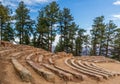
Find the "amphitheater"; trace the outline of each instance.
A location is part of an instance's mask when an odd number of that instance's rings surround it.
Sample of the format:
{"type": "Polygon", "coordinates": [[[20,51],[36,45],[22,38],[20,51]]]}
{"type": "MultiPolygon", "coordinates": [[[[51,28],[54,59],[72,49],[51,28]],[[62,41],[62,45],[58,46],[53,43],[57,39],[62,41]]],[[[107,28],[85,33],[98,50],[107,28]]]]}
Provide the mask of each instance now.
{"type": "Polygon", "coordinates": [[[68,54],[64,52],[54,53],[49,52],[39,48],[35,48],[31,46],[23,45],[15,45],[11,43],[3,41],[1,41],[0,50],[0,84],[120,84],[120,64],[118,61],[108,58],[101,56],[89,56],[75,57],[71,55],[73,54],[68,54]]]}

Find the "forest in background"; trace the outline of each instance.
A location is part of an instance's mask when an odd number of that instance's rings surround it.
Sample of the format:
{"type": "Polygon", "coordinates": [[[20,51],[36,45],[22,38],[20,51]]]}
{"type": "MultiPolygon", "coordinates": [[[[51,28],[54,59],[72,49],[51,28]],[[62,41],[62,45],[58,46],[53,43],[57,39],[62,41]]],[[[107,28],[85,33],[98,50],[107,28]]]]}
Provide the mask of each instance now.
{"type": "Polygon", "coordinates": [[[15,11],[15,15],[12,15],[13,11],[8,7],[10,6],[4,6],[1,2],[0,5],[0,40],[9,41],[15,41],[17,37],[18,41],[17,43],[22,44],[33,46],[44,49],[48,51],[52,51],[53,42],[54,42],[56,35],[60,35],[59,41],[55,47],[54,53],[55,52],[60,52],[65,51],[63,52],[71,53],[75,56],[81,56],[83,52],[83,50],[85,50],[84,55],[93,56],[102,56],[111,57],[115,59],[120,60],[120,28],[118,28],[116,24],[111,20],[106,23],[105,22],[105,17],[103,16],[99,16],[95,18],[94,17],[92,28],[89,32],[91,33],[89,34],[87,34],[87,30],[86,30],[83,28],[81,28],[75,23],[74,18],[71,13],[69,8],[66,8],[60,9],[59,4],[56,4],[58,3],[54,1],[45,6],[38,11],[39,15],[36,17],[36,21],[32,20],[29,14],[30,13],[30,9],[27,8],[23,1],[21,1],[15,11]]]}

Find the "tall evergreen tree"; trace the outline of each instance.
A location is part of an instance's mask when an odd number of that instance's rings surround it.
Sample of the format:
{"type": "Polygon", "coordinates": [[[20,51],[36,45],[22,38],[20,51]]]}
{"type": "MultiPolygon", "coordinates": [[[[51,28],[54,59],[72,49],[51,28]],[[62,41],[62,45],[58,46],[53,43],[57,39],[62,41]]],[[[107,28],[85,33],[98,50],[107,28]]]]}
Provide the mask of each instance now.
{"type": "Polygon", "coordinates": [[[60,39],[58,44],[57,45],[55,50],[61,52],[59,51],[64,51],[64,45],[63,47],[64,43],[64,40],[63,42],[64,38],[63,36],[64,26],[63,13],[62,9],[61,11],[60,9],[58,16],[58,34],[60,35],[60,39]]]}
{"type": "Polygon", "coordinates": [[[120,27],[119,29],[118,27],[117,32],[115,36],[114,44],[114,48],[113,46],[111,53],[112,51],[112,57],[115,59],[120,61],[120,27]]]}
{"type": "Polygon", "coordinates": [[[60,44],[62,43],[60,39],[59,40],[59,41],[56,46],[54,51],[55,53],[58,52],[62,52],[63,50],[61,49],[65,47],[64,46],[60,44]]]}
{"type": "MultiPolygon", "coordinates": [[[[63,35],[64,34],[61,34],[61,38],[60,36],[59,42],[56,47],[55,51],[58,52],[58,51],[61,52],[59,51],[64,51],[68,53],[73,53],[74,55],[75,43],[74,45],[75,41],[75,38],[76,32],[78,29],[78,27],[75,23],[74,21],[68,28],[66,32],[68,33],[67,34],[65,38],[63,35]],[[61,43],[61,41],[62,41],[62,42],[61,43]],[[64,49],[65,50],[63,50],[63,49],[64,49]]],[[[64,28],[62,31],[64,31],[62,33],[64,33],[65,32],[64,28]]]]}
{"type": "Polygon", "coordinates": [[[19,43],[22,44],[29,44],[30,42],[30,37],[32,29],[32,26],[34,22],[32,22],[34,21],[30,19],[28,7],[27,9],[26,6],[22,0],[19,4],[19,5],[15,12],[16,12],[15,18],[16,22],[15,24],[16,28],[15,26],[17,33],[16,34],[19,39],[19,43]]]}
{"type": "Polygon", "coordinates": [[[48,44],[49,40],[49,36],[48,38],[49,32],[49,24],[47,20],[46,13],[45,15],[45,10],[43,9],[42,8],[39,12],[38,20],[37,23],[36,27],[37,27],[38,38],[37,39],[37,47],[43,48],[44,49],[49,50],[49,42],[48,44]]]}
{"type": "Polygon", "coordinates": [[[92,52],[91,50],[92,54],[93,55],[102,55],[103,54],[102,51],[104,47],[104,42],[105,44],[104,40],[105,42],[105,28],[106,26],[104,22],[103,23],[104,19],[104,16],[99,16],[101,17],[96,17],[94,20],[94,24],[91,26],[93,27],[91,31],[92,39],[92,43],[91,41],[92,45],[92,52]],[[97,50],[98,49],[100,50],[97,50]],[[97,52],[98,52],[98,53],[97,54],[97,52]]]}
{"type": "Polygon", "coordinates": [[[105,52],[105,56],[108,56],[112,53],[108,53],[111,52],[111,48],[113,48],[114,41],[116,33],[117,25],[116,27],[116,23],[115,25],[112,20],[110,20],[106,27],[105,34],[106,39],[105,37],[106,42],[106,46],[105,44],[106,48],[105,50],[106,50],[105,52]]]}
{"type": "Polygon", "coordinates": [[[90,55],[90,42],[91,40],[89,34],[85,35],[84,36],[84,41],[83,39],[84,43],[83,44],[85,49],[84,54],[84,55],[88,56],[86,55],[90,55]]]}
{"type": "MultiPolygon", "coordinates": [[[[0,35],[1,39],[0,40],[4,40],[3,39],[4,36],[3,36],[5,28],[6,28],[6,24],[10,19],[10,9],[6,6],[2,5],[1,1],[0,3],[0,35]]],[[[9,33],[8,31],[7,33],[9,33]]]]}
{"type": "Polygon", "coordinates": [[[46,6],[45,9],[47,20],[49,24],[49,33],[48,37],[49,39],[48,43],[49,47],[49,51],[52,51],[52,44],[55,39],[56,34],[55,30],[55,26],[53,25],[57,24],[58,18],[58,14],[59,8],[58,4],[54,1],[53,2],[46,6]]]}
{"type": "Polygon", "coordinates": [[[74,23],[76,22],[72,22],[72,23],[68,29],[69,29],[68,32],[68,43],[65,44],[68,44],[68,48],[71,50],[69,52],[73,53],[75,46],[74,44],[75,40],[76,33],[78,29],[78,26],[74,23]]]}
{"type": "Polygon", "coordinates": [[[5,29],[4,30],[3,36],[3,40],[8,41],[14,40],[14,31],[13,27],[12,27],[10,22],[9,21],[6,25],[5,29]]]}
{"type": "MultiPolygon", "coordinates": [[[[63,41],[64,51],[68,52],[69,48],[69,43],[70,45],[69,40],[69,35],[70,37],[69,33],[71,33],[69,31],[72,24],[73,18],[70,12],[70,9],[66,8],[64,8],[62,14],[63,12],[63,32],[60,33],[62,33],[63,41]]],[[[75,32],[74,31],[74,33],[75,33],[75,32]]]]}
{"type": "Polygon", "coordinates": [[[59,11],[59,16],[58,20],[59,26],[58,24],[59,29],[60,39],[58,45],[56,46],[56,50],[61,51],[70,52],[68,53],[73,53],[74,47],[75,38],[76,32],[78,28],[78,27],[75,23],[74,21],[73,23],[73,18],[71,14],[69,9],[67,8],[65,8],[61,11],[59,11]]]}
{"type": "MultiPolygon", "coordinates": [[[[36,26],[35,27],[33,27],[33,29],[32,29],[32,35],[33,35],[32,42],[31,43],[32,46],[37,47],[37,29],[36,26]]],[[[35,24],[36,25],[36,24],[35,24]]]]}
{"type": "Polygon", "coordinates": [[[77,37],[75,41],[75,47],[76,45],[75,50],[76,53],[75,54],[76,56],[81,55],[82,55],[83,44],[85,39],[85,35],[83,34],[87,31],[83,29],[79,29],[78,32],[78,33],[77,37]]]}

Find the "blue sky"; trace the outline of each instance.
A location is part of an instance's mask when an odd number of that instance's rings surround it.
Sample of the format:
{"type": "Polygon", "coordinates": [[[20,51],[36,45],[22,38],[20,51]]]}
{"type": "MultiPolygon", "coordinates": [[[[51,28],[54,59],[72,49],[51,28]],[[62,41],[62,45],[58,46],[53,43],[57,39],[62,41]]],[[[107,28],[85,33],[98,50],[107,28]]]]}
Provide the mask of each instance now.
{"type": "MultiPolygon", "coordinates": [[[[73,15],[75,23],[76,22],[79,26],[80,24],[80,27],[85,29],[89,31],[91,28],[92,22],[93,24],[93,19],[98,16],[104,15],[105,17],[105,22],[108,22],[110,20],[114,20],[115,23],[119,26],[120,26],[120,0],[23,0],[24,1],[27,6],[31,11],[30,14],[33,19],[37,19],[36,18],[38,14],[38,10],[42,7],[44,7],[44,6],[52,1],[57,1],[57,2],[59,5],[61,9],[65,7],[69,8],[71,10],[71,14],[73,15]]],[[[11,5],[11,7],[14,11],[16,7],[17,8],[19,2],[22,1],[22,0],[0,0],[4,5],[11,5]]]]}
{"type": "Polygon", "coordinates": [[[63,0],[65,1],[61,0],[59,1],[58,2],[62,8],[65,7],[67,7],[71,9],[71,12],[74,17],[76,23],[80,25],[80,27],[84,28],[88,30],[92,29],[91,28],[92,22],[93,24],[93,19],[98,16],[104,15],[106,20],[104,21],[107,22],[112,19],[119,27],[120,25],[119,26],[120,22],[120,15],[119,17],[120,11],[120,3],[119,3],[120,1],[116,0],[63,0]]]}
{"type": "MultiPolygon", "coordinates": [[[[53,1],[57,1],[57,2],[59,5],[61,9],[65,7],[70,9],[71,10],[71,14],[73,15],[75,23],[76,22],[79,26],[80,24],[80,27],[85,29],[89,31],[91,28],[92,23],[93,25],[93,19],[98,16],[104,15],[105,17],[105,22],[109,22],[107,21],[112,20],[118,25],[116,26],[120,27],[120,0],[23,0],[24,1],[27,6],[31,11],[30,10],[30,14],[32,18],[32,19],[36,20],[38,15],[38,10],[42,7],[43,7],[47,4],[53,1]]],[[[10,5],[9,8],[10,6],[13,10],[14,11],[17,7],[19,2],[22,1],[22,0],[0,0],[4,5],[10,5]]],[[[59,36],[56,37],[56,41],[55,44],[58,40],[58,38],[59,36]]],[[[13,15],[15,14],[14,12],[13,15]]]]}

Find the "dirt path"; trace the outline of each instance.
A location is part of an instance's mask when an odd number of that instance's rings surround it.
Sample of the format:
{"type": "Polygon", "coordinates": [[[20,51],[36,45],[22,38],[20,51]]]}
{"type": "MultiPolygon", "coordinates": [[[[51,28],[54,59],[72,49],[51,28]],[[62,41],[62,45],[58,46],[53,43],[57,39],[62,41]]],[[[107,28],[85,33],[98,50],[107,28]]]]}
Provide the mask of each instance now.
{"type": "Polygon", "coordinates": [[[115,71],[120,72],[120,63],[98,63],[96,64],[104,68],[108,69],[112,71],[115,71]]]}

